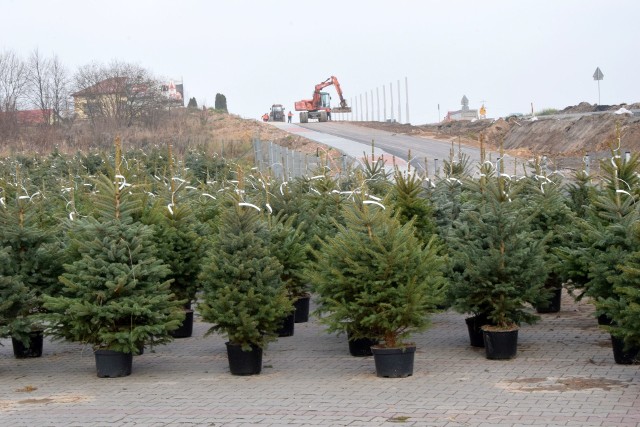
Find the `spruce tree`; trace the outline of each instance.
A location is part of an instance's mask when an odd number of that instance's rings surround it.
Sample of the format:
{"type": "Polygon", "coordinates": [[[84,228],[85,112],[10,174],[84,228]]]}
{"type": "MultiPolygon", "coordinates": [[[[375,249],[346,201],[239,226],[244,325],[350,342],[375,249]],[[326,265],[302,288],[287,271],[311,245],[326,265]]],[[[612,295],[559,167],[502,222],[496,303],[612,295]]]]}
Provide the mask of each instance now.
{"type": "Polygon", "coordinates": [[[47,207],[49,200],[45,201],[43,192],[29,186],[26,178],[23,182],[20,170],[16,168],[16,177],[21,189],[10,193],[0,206],[0,248],[4,249],[0,254],[0,273],[9,288],[15,291],[3,304],[8,308],[3,323],[8,334],[19,340],[28,348],[29,344],[29,332],[43,329],[35,314],[43,311],[43,295],[55,293],[58,286],[58,276],[62,271],[63,258],[60,254],[60,243],[56,238],[56,213],[47,207]]]}
{"type": "Polygon", "coordinates": [[[451,264],[451,295],[454,308],[460,312],[487,316],[492,324],[505,328],[525,322],[533,322],[538,318],[527,310],[527,303],[535,304],[541,301],[541,290],[547,271],[544,262],[544,240],[531,231],[531,215],[523,209],[522,204],[505,177],[495,177],[479,181],[473,192],[478,196],[475,208],[463,211],[454,225],[453,232],[447,242],[450,250],[451,264]]]}
{"type": "Polygon", "coordinates": [[[406,223],[412,220],[418,237],[423,243],[427,243],[436,232],[435,222],[433,216],[433,209],[430,202],[426,197],[423,185],[424,179],[415,172],[402,173],[396,169],[394,182],[391,193],[391,198],[394,210],[398,213],[398,217],[401,223],[406,223]]]}
{"type": "Polygon", "coordinates": [[[198,287],[198,278],[201,268],[201,261],[206,252],[206,226],[198,221],[189,203],[189,199],[185,194],[188,182],[176,176],[172,151],[169,145],[168,155],[169,163],[168,172],[169,176],[168,183],[158,189],[158,195],[151,207],[143,216],[142,222],[153,226],[154,232],[154,241],[158,251],[158,258],[169,267],[170,272],[167,278],[171,280],[171,291],[176,299],[183,301],[188,305],[195,300],[198,287]]]}
{"type": "Polygon", "coordinates": [[[170,292],[169,269],[157,256],[157,249],[153,243],[153,230],[150,226],[134,221],[132,215],[139,210],[139,204],[135,202],[134,190],[120,173],[122,160],[117,140],[115,176],[99,176],[96,180],[96,191],[93,195],[97,218],[89,216],[73,221],[70,225],[69,257],[72,261],[65,265],[65,272],[60,278],[63,288],[59,296],[45,297],[45,307],[51,311],[49,332],[56,337],[90,344],[95,349],[104,349],[136,354],[142,344],[156,345],[171,340],[169,332],[179,326],[184,315],[182,308],[183,301],[175,300],[170,292]]]}
{"type": "Polygon", "coordinates": [[[204,263],[201,275],[203,294],[198,308],[204,320],[213,324],[208,333],[221,332],[226,335],[230,343],[241,345],[244,351],[249,351],[252,345],[263,348],[276,337],[276,332],[281,326],[283,318],[292,311],[293,307],[281,278],[283,268],[279,261],[271,253],[271,244],[268,228],[260,213],[234,196],[230,196],[230,200],[221,215],[218,234],[204,263]]]}
{"type": "MultiPolygon", "coordinates": [[[[522,198],[524,212],[530,213],[530,221],[531,231],[537,234],[539,238],[544,238],[546,248],[544,252],[545,264],[549,273],[545,283],[544,290],[549,299],[552,291],[560,289],[562,285],[562,275],[563,267],[559,252],[567,245],[571,244],[573,235],[572,231],[576,220],[575,216],[566,203],[562,188],[562,180],[556,175],[548,176],[539,163],[536,161],[533,174],[518,180],[520,198],[522,198]]],[[[548,306],[548,302],[542,302],[541,308],[548,306]]]]}
{"type": "Polygon", "coordinates": [[[187,108],[192,109],[197,109],[198,107],[198,105],[195,97],[191,97],[193,98],[190,98],[188,103],[187,108]]]}
{"type": "Polygon", "coordinates": [[[320,321],[327,325],[329,332],[343,332],[348,329],[350,339],[365,338],[383,339],[386,347],[403,346],[411,333],[422,330],[428,326],[428,315],[443,301],[445,281],[442,276],[442,260],[437,254],[432,239],[425,247],[416,236],[412,220],[403,225],[377,202],[357,200],[344,209],[345,225],[339,225],[336,234],[325,239],[319,249],[314,251],[317,261],[309,265],[307,276],[319,295],[319,313],[323,314],[320,321]]]}

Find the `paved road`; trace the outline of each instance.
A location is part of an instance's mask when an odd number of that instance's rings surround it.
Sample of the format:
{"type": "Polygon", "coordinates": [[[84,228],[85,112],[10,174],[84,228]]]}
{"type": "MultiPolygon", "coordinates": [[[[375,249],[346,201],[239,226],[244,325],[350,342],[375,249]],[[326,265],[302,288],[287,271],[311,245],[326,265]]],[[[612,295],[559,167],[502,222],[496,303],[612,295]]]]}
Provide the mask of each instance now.
{"type": "Polygon", "coordinates": [[[434,315],[431,329],[414,337],[418,347],[413,376],[405,379],[376,378],[372,358],[354,358],[349,355],[345,338],[326,334],[316,320],[296,326],[295,335],[273,343],[265,354],[263,375],[239,378],[229,374],[223,336],[202,337],[209,326],[196,317],[193,337],[182,339],[135,357],[132,375],[126,378],[97,379],[92,352],[76,344],[45,341],[44,357],[28,360],[14,360],[10,340],[3,340],[0,349],[0,426],[27,426],[324,426],[441,426],[454,427],[477,426],[638,426],[640,422],[640,366],[615,365],[607,334],[598,329],[590,305],[576,304],[564,294],[562,311],[557,314],[546,314],[538,324],[520,328],[518,356],[510,361],[492,361],[485,359],[483,350],[470,347],[463,316],[450,312],[434,315]]]}
{"type": "MultiPolygon", "coordinates": [[[[426,162],[429,176],[433,176],[436,172],[436,167],[441,170],[444,160],[450,161],[452,147],[451,143],[426,138],[393,133],[381,130],[350,124],[346,122],[325,122],[323,123],[311,123],[298,125],[303,128],[339,137],[370,146],[373,140],[375,146],[397,158],[407,160],[410,154],[412,159],[411,165],[424,172],[426,162]]],[[[480,149],[463,145],[460,150],[469,157],[473,165],[480,162],[480,149]]],[[[513,159],[505,155],[505,171],[513,171],[513,159]]],[[[497,152],[487,151],[487,158],[494,162],[500,157],[497,152]]],[[[458,144],[453,147],[456,157],[458,152],[458,144]]]]}

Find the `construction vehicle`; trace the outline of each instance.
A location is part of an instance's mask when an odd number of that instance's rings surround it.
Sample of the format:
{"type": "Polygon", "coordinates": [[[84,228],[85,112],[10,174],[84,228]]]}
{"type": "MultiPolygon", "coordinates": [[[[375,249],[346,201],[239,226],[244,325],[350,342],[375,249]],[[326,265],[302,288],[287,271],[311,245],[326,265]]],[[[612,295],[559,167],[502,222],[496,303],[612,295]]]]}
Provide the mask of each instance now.
{"type": "Polygon", "coordinates": [[[271,107],[269,115],[269,121],[275,121],[284,122],[285,120],[285,110],[282,104],[273,104],[271,107]]]}
{"type": "Polygon", "coordinates": [[[308,123],[309,119],[316,119],[320,122],[325,122],[330,119],[332,113],[350,113],[351,109],[344,98],[342,92],[339,82],[335,76],[331,77],[316,85],[313,94],[313,98],[309,100],[302,100],[295,103],[295,110],[300,112],[300,123],[308,123]],[[330,85],[334,85],[340,99],[340,107],[332,108],[330,104],[331,96],[326,92],[321,92],[321,90],[330,85]]]}

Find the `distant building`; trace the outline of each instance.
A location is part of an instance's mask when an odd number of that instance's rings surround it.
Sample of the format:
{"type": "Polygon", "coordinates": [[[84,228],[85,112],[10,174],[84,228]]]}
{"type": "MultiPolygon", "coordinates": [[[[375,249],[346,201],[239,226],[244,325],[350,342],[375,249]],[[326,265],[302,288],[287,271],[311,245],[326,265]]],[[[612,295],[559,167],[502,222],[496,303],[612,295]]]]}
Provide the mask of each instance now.
{"type": "Polygon", "coordinates": [[[85,119],[99,111],[102,116],[116,116],[120,104],[123,100],[126,101],[126,77],[112,77],[99,82],[72,94],[74,101],[74,112],[77,118],[81,119],[85,119]]]}
{"type": "Polygon", "coordinates": [[[474,109],[469,109],[469,101],[465,94],[461,101],[462,106],[462,110],[452,111],[448,111],[447,115],[445,120],[448,121],[469,120],[478,119],[478,110],[474,109]]]}
{"type": "Polygon", "coordinates": [[[121,113],[120,109],[132,99],[132,103],[145,103],[159,94],[165,97],[168,102],[161,103],[167,108],[184,106],[184,92],[183,83],[176,84],[172,81],[160,83],[158,87],[150,89],[147,84],[130,84],[127,77],[111,77],[72,94],[74,101],[74,112],[77,118],[84,119],[97,115],[104,117],[118,117],[121,113]]]}
{"type": "Polygon", "coordinates": [[[26,126],[44,124],[53,124],[53,119],[54,113],[52,109],[47,109],[43,110],[38,109],[34,110],[23,110],[11,112],[0,112],[0,120],[6,119],[11,120],[20,125],[26,126]]]}

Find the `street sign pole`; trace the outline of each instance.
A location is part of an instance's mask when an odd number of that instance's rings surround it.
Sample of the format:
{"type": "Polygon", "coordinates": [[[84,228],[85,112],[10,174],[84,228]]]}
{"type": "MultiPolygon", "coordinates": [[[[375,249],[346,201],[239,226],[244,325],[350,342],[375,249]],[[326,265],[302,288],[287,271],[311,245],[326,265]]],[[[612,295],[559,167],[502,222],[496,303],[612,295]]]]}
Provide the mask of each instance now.
{"type": "Polygon", "coordinates": [[[595,79],[598,83],[598,105],[600,105],[600,80],[603,80],[604,75],[603,74],[599,67],[597,67],[593,75],[594,81],[595,79]]]}

